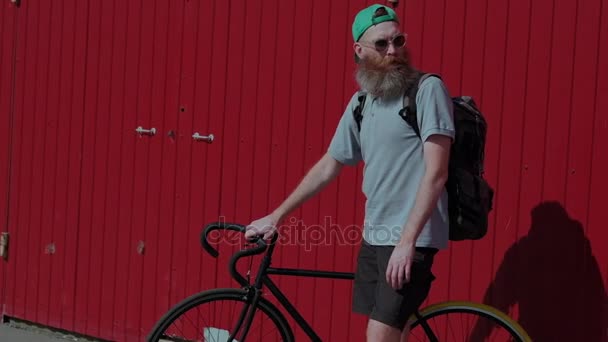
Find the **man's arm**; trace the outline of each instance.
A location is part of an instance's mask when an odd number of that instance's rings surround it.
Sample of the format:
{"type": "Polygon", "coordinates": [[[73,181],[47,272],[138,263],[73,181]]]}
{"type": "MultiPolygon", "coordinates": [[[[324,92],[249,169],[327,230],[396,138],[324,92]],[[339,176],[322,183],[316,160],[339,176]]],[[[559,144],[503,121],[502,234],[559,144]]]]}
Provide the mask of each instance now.
{"type": "Polygon", "coordinates": [[[400,244],[414,244],[425,224],[430,217],[445,186],[448,176],[449,157],[452,140],[450,137],[441,135],[431,135],[424,144],[424,152],[425,172],[416,195],[415,203],[409,215],[401,237],[400,244]]]}
{"type": "Polygon", "coordinates": [[[452,139],[448,136],[435,134],[429,137],[424,144],[424,154],[425,172],[416,195],[415,203],[404,226],[399,244],[395,248],[388,265],[386,274],[387,282],[395,289],[401,288],[405,282],[409,282],[411,266],[415,250],[415,243],[425,224],[428,220],[437,204],[438,199],[443,190],[448,177],[449,156],[452,139]]]}
{"type": "Polygon", "coordinates": [[[278,222],[282,221],[290,212],[297,208],[310,198],[314,196],[332,181],[339,173],[344,165],[342,164],[326,153],[309,171],[292,194],[271,214],[276,218],[278,222]]]}
{"type": "Polygon", "coordinates": [[[315,195],[330,183],[341,171],[343,164],[339,162],[328,153],[326,153],[309,171],[302,180],[297,187],[279,207],[274,210],[271,214],[267,216],[252,222],[247,228],[246,237],[249,238],[263,234],[265,238],[270,238],[276,230],[276,226],[291,212],[315,195]]]}

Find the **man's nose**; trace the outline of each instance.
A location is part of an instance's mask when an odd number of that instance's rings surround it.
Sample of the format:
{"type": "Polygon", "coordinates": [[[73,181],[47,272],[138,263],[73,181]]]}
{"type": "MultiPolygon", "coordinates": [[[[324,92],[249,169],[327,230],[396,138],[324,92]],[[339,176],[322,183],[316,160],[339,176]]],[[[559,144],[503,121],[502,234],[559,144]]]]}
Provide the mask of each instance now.
{"type": "Polygon", "coordinates": [[[396,55],[396,49],[393,43],[391,42],[389,42],[386,52],[387,55],[391,55],[392,56],[396,55]]]}

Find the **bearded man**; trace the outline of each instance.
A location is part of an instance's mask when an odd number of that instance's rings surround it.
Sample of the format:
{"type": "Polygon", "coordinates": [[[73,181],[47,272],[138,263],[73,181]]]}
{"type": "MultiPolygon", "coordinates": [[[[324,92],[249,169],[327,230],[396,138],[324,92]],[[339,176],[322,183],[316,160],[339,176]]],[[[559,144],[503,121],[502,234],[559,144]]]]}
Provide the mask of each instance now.
{"type": "Polygon", "coordinates": [[[400,31],[398,15],[390,8],[380,5],[373,5],[360,11],[355,18],[352,27],[355,57],[358,64],[356,79],[362,92],[366,94],[360,123],[355,120],[354,111],[360,103],[360,91],[353,95],[341,118],[327,152],[309,171],[295,190],[270,214],[252,222],[247,228],[246,237],[263,236],[270,239],[284,218],[335,179],[345,165],[354,166],[361,162],[365,163],[362,188],[366,198],[363,238],[357,259],[352,304],[353,311],[368,316],[367,341],[406,341],[409,330],[407,324],[408,319],[427,297],[432,283],[435,278],[431,270],[436,253],[448,246],[448,220],[447,195],[444,185],[447,180],[450,147],[455,134],[451,97],[439,77],[427,77],[418,85],[420,74],[411,64],[406,43],[406,35],[400,31]],[[411,125],[407,124],[399,113],[403,110],[406,93],[417,84],[419,88],[415,98],[420,137],[411,125]]]}

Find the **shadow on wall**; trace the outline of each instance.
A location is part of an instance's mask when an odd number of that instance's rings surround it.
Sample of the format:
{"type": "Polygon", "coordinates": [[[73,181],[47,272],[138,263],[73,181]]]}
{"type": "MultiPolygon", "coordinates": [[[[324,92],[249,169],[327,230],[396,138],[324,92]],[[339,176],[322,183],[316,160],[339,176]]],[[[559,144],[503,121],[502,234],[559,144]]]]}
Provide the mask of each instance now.
{"type": "MultiPolygon", "coordinates": [[[[584,234],[584,230],[580,222],[571,219],[565,209],[558,202],[543,202],[532,210],[532,221],[529,233],[518,241],[507,251],[494,280],[486,291],[484,302],[508,313],[514,305],[518,306],[519,322],[535,342],[581,341],[600,342],[608,342],[608,297],[596,259],[593,255],[589,241],[584,234]]],[[[475,340],[483,340],[482,336],[489,333],[478,325],[475,335],[475,340]]]]}

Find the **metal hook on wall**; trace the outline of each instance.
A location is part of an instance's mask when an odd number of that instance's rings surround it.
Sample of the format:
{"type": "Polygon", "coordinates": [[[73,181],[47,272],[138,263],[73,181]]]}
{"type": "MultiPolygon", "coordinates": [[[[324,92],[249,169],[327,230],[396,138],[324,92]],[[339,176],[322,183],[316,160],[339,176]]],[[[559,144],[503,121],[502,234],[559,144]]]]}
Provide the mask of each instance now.
{"type": "Polygon", "coordinates": [[[21,0],[11,0],[11,1],[16,7],[20,7],[21,3],[21,0]]]}

